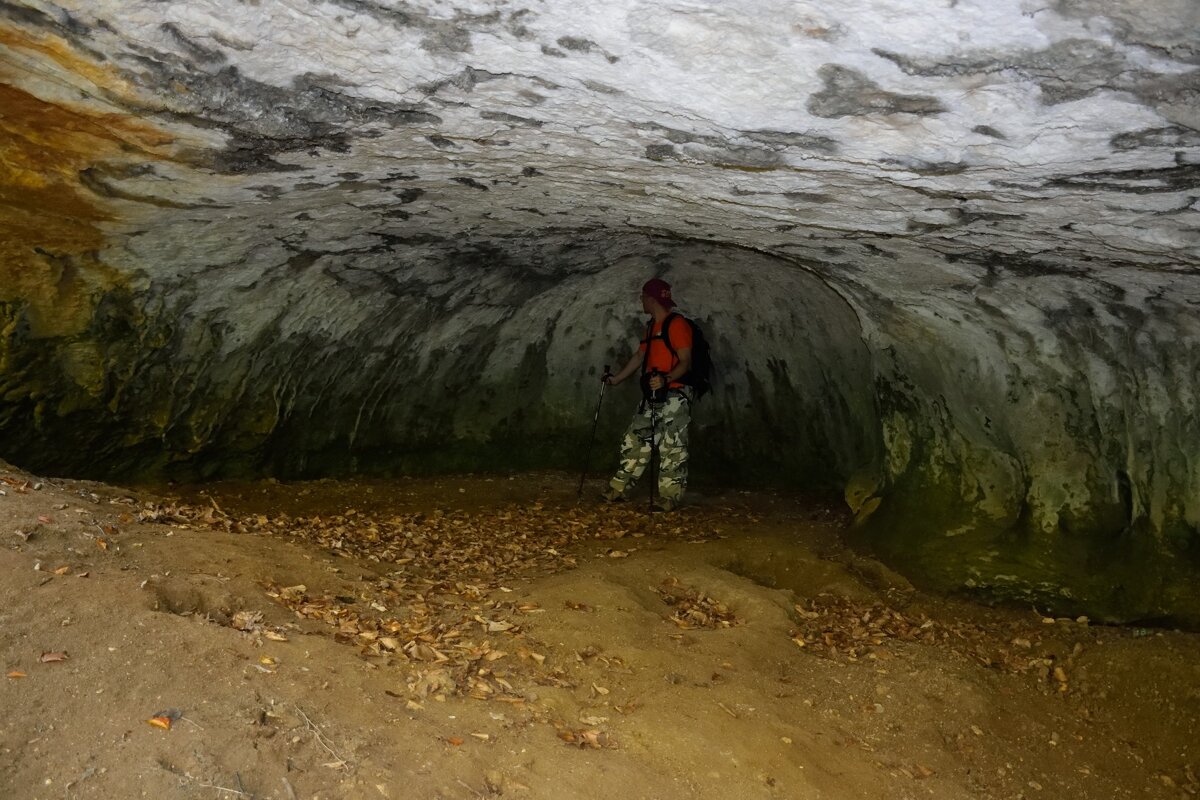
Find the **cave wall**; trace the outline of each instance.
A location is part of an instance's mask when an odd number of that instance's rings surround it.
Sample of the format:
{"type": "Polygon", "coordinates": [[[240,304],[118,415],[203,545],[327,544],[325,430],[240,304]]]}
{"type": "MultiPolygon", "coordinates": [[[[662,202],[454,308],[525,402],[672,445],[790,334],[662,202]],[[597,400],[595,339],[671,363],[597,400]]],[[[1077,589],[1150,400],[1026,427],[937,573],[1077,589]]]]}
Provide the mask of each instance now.
{"type": "Polygon", "coordinates": [[[850,497],[872,542],[894,562],[942,589],[965,587],[979,595],[1090,614],[1104,619],[1167,618],[1197,607],[1200,595],[1191,577],[1200,561],[1200,463],[1197,459],[1196,385],[1200,328],[1194,310],[1200,297],[1190,276],[1160,276],[1151,287],[1137,271],[1114,270],[1102,280],[1079,281],[1079,276],[993,262],[976,266],[978,280],[908,297],[898,285],[886,300],[873,293],[859,299],[872,313],[869,324],[886,458],[881,472],[861,477],[850,497]]]}
{"type": "MultiPolygon", "coordinates": [[[[347,473],[580,466],[604,364],[623,365],[641,336],[640,285],[651,274],[673,280],[683,310],[705,328],[712,345],[717,390],[696,405],[696,468],[701,479],[827,485],[882,459],[869,356],[851,306],[814,275],[777,258],[743,249],[636,235],[623,238],[600,235],[542,238],[516,255],[497,248],[470,254],[408,248],[354,261],[280,256],[281,264],[241,263],[180,275],[175,283],[105,294],[84,331],[62,341],[35,336],[28,304],[6,306],[6,403],[0,414],[10,456],[36,469],[94,476],[193,479],[263,474],[298,478],[347,473]]],[[[638,401],[632,383],[608,392],[595,467],[612,468],[620,433],[638,401]]]]}

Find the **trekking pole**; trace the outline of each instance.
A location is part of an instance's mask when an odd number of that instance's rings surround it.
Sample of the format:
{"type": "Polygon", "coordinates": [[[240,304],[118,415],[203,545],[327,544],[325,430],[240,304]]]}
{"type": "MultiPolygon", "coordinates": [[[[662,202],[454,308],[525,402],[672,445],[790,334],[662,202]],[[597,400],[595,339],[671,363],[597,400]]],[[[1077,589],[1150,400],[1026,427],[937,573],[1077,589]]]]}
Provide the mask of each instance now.
{"type": "MultiPolygon", "coordinates": [[[[659,462],[659,451],[657,441],[657,417],[655,399],[661,389],[651,392],[648,402],[651,422],[651,430],[650,479],[649,504],[648,513],[653,514],[658,480],[659,462]]],[[[659,370],[653,370],[650,377],[657,377],[663,375],[659,370]]]]}
{"type": "Polygon", "coordinates": [[[590,453],[595,439],[601,407],[604,397],[608,378],[611,374],[609,365],[605,365],[601,381],[601,387],[594,417],[593,426],[586,452],[577,494],[577,501],[581,499],[585,480],[590,460],[590,453]]]}
{"type": "Polygon", "coordinates": [[[657,415],[653,404],[649,404],[651,424],[651,449],[649,469],[650,473],[650,481],[648,513],[653,515],[655,497],[658,479],[658,467],[657,463],[658,457],[658,449],[656,439],[656,419],[657,415]]]}

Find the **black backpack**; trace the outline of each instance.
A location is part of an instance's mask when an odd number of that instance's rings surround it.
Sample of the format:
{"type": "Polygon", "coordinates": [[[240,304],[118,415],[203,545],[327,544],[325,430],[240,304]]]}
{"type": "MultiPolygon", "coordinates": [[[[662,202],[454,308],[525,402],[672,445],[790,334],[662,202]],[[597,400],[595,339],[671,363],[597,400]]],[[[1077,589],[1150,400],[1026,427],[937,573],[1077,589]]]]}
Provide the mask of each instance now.
{"type": "MultiPolygon", "coordinates": [[[[691,327],[693,341],[691,351],[692,361],[690,371],[680,378],[680,382],[691,387],[697,400],[709,392],[712,387],[711,379],[713,367],[709,345],[701,328],[692,320],[677,313],[670,313],[663,322],[660,335],[664,343],[674,358],[678,358],[677,350],[671,344],[668,334],[672,320],[677,317],[682,318],[691,327]]],[[[648,326],[647,335],[647,349],[649,345],[649,332],[652,327],[648,326]]]]}

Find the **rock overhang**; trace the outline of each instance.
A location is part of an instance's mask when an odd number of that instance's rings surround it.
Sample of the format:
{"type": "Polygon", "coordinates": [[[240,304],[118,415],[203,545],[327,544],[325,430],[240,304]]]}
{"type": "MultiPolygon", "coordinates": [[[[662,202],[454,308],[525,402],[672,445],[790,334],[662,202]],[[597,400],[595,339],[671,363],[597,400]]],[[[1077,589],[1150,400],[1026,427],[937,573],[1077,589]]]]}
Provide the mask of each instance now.
{"type": "Polygon", "coordinates": [[[1168,578],[1126,577],[1098,587],[1063,566],[1123,557],[1185,571],[1200,519],[1193,431],[1200,174],[1196,8],[1183,0],[1140,3],[810,3],[567,4],[327,2],[259,4],[224,1],[2,3],[5,250],[0,273],[0,422],[13,459],[63,470],[316,473],[379,467],[561,464],[576,450],[598,363],[622,359],[636,309],[629,294],[651,272],[675,280],[690,310],[717,330],[726,391],[698,421],[698,457],[756,479],[850,480],[852,503],[880,542],[939,584],[1103,606],[1119,617],[1193,604],[1168,578]]]}

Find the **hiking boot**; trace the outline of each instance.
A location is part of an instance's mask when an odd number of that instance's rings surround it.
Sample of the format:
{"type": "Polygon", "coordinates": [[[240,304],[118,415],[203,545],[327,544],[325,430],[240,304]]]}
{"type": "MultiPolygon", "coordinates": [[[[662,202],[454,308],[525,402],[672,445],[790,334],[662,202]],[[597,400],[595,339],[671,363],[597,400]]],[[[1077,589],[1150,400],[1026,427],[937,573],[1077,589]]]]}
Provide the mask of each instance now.
{"type": "Polygon", "coordinates": [[[602,491],[600,496],[602,500],[608,503],[618,503],[627,501],[628,499],[624,492],[616,489],[612,486],[608,486],[602,491]]]}
{"type": "Polygon", "coordinates": [[[653,503],[653,509],[658,512],[674,512],[679,506],[679,501],[669,498],[657,497],[653,503]]]}

